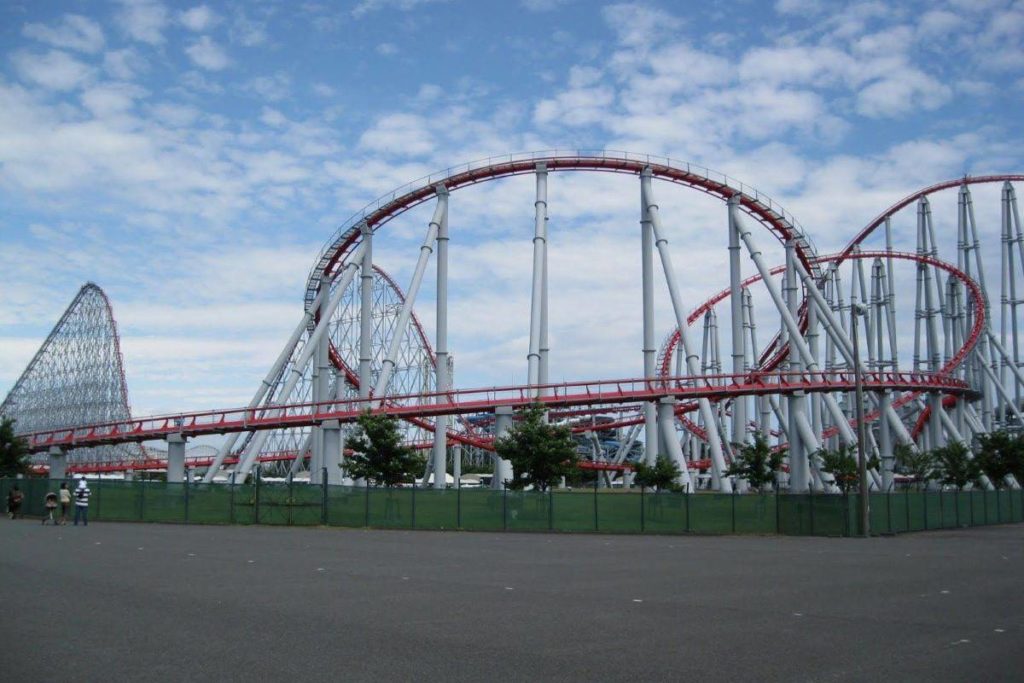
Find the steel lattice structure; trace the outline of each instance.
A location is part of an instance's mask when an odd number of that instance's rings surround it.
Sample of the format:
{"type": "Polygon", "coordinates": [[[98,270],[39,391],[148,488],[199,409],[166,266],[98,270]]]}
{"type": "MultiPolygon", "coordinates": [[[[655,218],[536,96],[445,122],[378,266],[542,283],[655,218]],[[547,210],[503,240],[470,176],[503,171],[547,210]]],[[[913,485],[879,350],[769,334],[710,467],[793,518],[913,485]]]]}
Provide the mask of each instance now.
{"type": "MultiPolygon", "coordinates": [[[[0,406],[0,415],[14,419],[17,432],[28,432],[91,423],[131,419],[118,330],[109,299],[100,287],[90,281],[81,288],[0,406]]],[[[131,462],[145,457],[145,452],[139,444],[120,444],[70,450],[69,463],[108,462],[131,462]]]]}
{"type": "MultiPolygon", "coordinates": [[[[869,474],[876,491],[892,487],[896,446],[927,450],[955,441],[973,447],[980,436],[997,429],[1020,430],[1023,386],[1018,282],[1024,282],[1024,242],[1013,184],[1024,175],[964,177],[917,191],[879,214],[836,255],[820,255],[799,222],[763,193],[704,168],[646,155],[574,152],[515,155],[474,162],[416,181],[379,199],[349,219],[325,245],[309,275],[302,318],[247,408],[36,430],[30,435],[33,450],[81,444],[124,443],[171,437],[171,466],[189,436],[221,432],[234,433],[210,462],[209,479],[226,464],[245,475],[261,461],[278,459],[297,472],[308,456],[312,482],[325,471],[330,482],[339,482],[345,425],[367,409],[399,416],[408,423],[408,440],[430,447],[434,486],[443,486],[449,447],[461,444],[485,449],[510,426],[514,409],[537,400],[587,438],[595,467],[617,470],[631,457],[669,456],[681,466],[681,484],[731,491],[745,483],[723,474],[736,450],[758,431],[787,449],[787,472],[779,483],[793,492],[838,490],[818,455],[820,449],[859,445],[880,457],[880,466],[869,474]],[[610,172],[639,179],[641,296],[636,320],[642,331],[643,377],[553,384],[548,380],[548,176],[562,172],[610,172]],[[456,190],[521,174],[535,177],[533,250],[526,386],[480,389],[455,389],[448,345],[448,206],[456,190]],[[722,201],[723,250],[728,256],[728,286],[692,310],[683,299],[657,194],[666,184],[696,190],[722,201]],[[428,201],[435,204],[410,283],[405,290],[374,266],[374,237],[395,218],[428,201]],[[432,345],[414,312],[428,262],[436,262],[436,328],[432,345]],[[976,219],[972,187],[1001,184],[998,226],[976,219]],[[658,267],[674,313],[669,333],[658,349],[653,302],[658,267]],[[956,191],[956,214],[933,218],[931,202],[945,191],[956,191]],[[768,264],[760,245],[765,234],[785,254],[782,265],[768,264]],[[997,297],[986,283],[986,269],[1000,274],[997,297]],[[491,415],[489,427],[474,428],[473,415],[491,415]],[[604,444],[596,434],[616,431],[618,439],[604,444]]],[[[508,478],[508,464],[495,460],[496,483],[508,478]]]]}

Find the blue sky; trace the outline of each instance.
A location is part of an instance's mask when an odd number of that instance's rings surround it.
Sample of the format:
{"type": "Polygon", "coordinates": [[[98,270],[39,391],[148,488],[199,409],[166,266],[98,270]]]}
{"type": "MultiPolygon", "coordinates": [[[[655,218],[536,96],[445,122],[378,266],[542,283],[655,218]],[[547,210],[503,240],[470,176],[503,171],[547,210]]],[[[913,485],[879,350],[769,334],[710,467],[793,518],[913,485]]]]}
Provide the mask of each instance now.
{"type": "MultiPolygon", "coordinates": [[[[552,148],[625,149],[705,164],[765,191],[795,214],[823,251],[834,248],[881,209],[918,187],[964,173],[1021,172],[1020,108],[1024,97],[1024,2],[978,0],[914,3],[853,2],[605,3],[582,0],[273,2],[180,3],[126,0],[111,2],[5,2],[0,11],[0,392],[5,394],[83,281],[94,280],[110,294],[120,323],[133,405],[141,413],[244,404],[300,314],[304,279],[324,241],[343,220],[380,194],[433,171],[488,155],[552,148]]],[[[583,175],[551,179],[553,379],[633,376],[640,373],[635,180],[583,175]]],[[[525,379],[533,200],[530,179],[513,179],[452,196],[452,340],[457,383],[468,387],[525,379]]],[[[659,187],[686,299],[693,306],[724,284],[725,243],[723,206],[691,192],[659,187]]],[[[402,283],[407,283],[427,218],[415,210],[389,226],[376,257],[402,283]]],[[[426,285],[418,312],[432,330],[432,289],[426,285]]],[[[659,293],[659,337],[671,328],[671,308],[659,293]]],[[[978,202],[983,222],[999,210],[978,202]]]]}

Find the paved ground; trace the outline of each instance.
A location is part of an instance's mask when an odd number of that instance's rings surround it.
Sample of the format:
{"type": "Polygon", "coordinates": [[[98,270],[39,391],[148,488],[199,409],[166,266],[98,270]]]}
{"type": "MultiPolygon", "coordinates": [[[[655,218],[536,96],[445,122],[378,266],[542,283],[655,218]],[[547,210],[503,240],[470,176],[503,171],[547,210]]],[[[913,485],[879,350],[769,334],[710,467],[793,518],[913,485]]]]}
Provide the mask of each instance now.
{"type": "Polygon", "coordinates": [[[86,528],[44,528],[34,521],[0,520],[0,680],[281,680],[287,676],[303,680],[773,680],[1021,680],[1024,675],[1024,525],[929,533],[871,540],[755,537],[649,537],[361,531],[338,529],[215,527],[95,523],[86,528]]]}

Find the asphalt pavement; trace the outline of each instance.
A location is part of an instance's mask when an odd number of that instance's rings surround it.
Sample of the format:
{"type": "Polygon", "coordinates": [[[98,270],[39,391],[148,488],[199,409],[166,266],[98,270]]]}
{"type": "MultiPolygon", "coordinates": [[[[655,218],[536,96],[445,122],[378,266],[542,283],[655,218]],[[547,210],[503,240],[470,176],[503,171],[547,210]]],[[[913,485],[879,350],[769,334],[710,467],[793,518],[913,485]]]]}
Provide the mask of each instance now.
{"type": "Polygon", "coordinates": [[[95,523],[85,527],[43,527],[37,521],[0,519],[0,681],[358,680],[535,681],[541,680],[922,681],[1019,681],[1024,679],[1024,525],[930,532],[887,538],[700,537],[519,534],[95,523]]]}

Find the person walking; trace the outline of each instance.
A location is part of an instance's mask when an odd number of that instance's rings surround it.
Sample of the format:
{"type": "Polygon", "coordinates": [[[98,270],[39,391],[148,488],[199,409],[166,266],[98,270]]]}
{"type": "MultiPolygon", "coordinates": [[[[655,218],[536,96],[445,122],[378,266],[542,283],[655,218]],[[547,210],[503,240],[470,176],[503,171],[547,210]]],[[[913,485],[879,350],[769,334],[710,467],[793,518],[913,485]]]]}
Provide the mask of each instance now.
{"type": "Polygon", "coordinates": [[[74,495],[75,499],[75,508],[74,525],[77,526],[81,518],[84,526],[88,525],[87,517],[90,491],[84,478],[79,480],[77,488],[74,495]]]}
{"type": "Polygon", "coordinates": [[[20,490],[19,486],[15,484],[8,494],[8,508],[10,519],[16,519],[20,514],[20,510],[24,495],[20,490]]]}
{"type": "Polygon", "coordinates": [[[67,487],[66,482],[61,482],[58,493],[61,510],[60,525],[66,525],[67,521],[68,511],[72,501],[71,491],[67,487]]]}

